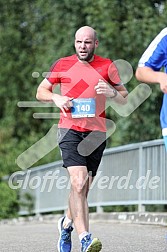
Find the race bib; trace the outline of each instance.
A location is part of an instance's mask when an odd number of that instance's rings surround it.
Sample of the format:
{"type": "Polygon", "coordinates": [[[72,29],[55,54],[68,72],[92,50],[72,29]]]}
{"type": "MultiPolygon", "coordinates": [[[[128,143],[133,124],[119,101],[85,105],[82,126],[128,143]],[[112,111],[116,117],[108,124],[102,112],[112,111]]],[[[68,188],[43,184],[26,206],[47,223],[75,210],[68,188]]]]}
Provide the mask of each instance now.
{"type": "Polygon", "coordinates": [[[76,118],[91,117],[95,117],[95,113],[96,107],[95,98],[80,98],[72,100],[73,106],[72,108],[71,106],[71,112],[72,118],[76,118]]]}

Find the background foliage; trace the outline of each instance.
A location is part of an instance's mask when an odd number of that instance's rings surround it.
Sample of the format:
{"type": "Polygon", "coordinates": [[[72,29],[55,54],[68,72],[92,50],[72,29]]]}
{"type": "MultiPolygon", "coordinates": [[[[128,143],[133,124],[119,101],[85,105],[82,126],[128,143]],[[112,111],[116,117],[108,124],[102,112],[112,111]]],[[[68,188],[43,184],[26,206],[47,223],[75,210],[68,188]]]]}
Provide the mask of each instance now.
{"type": "MultiPolygon", "coordinates": [[[[16,104],[20,101],[36,101],[35,96],[37,87],[43,78],[42,73],[48,71],[53,62],[61,57],[69,55],[74,53],[73,43],[75,31],[81,26],[85,25],[89,25],[93,27],[97,30],[100,45],[96,53],[102,56],[111,58],[113,60],[120,59],[124,59],[130,63],[135,71],[139,59],[150,42],[160,30],[166,26],[167,6],[167,1],[141,0],[142,1],[118,0],[87,0],[83,1],[75,0],[67,1],[69,0],[28,0],[8,0],[7,2],[0,0],[1,7],[0,20],[0,108],[0,178],[19,169],[15,162],[16,157],[46,134],[53,124],[54,120],[35,120],[32,116],[34,112],[43,112],[38,108],[19,108],[16,104]],[[39,72],[39,77],[35,78],[31,77],[33,72],[39,72]]],[[[159,114],[162,96],[158,85],[152,85],[152,95],[133,113],[127,118],[122,118],[110,109],[107,115],[117,123],[117,130],[112,137],[112,141],[108,141],[108,147],[113,146],[154,139],[161,137],[161,133],[159,121],[159,114]]],[[[59,150],[56,149],[47,155],[35,165],[50,162],[60,158],[59,150]]],[[[0,211],[0,217],[4,216],[4,207],[8,208],[7,213],[14,212],[11,203],[4,205],[2,200],[0,211]]],[[[127,84],[127,88],[130,92],[138,83],[134,76],[131,81],[127,84]]],[[[6,184],[1,183],[0,186],[10,194],[16,204],[16,192],[6,190],[6,184]]],[[[7,197],[0,190],[0,197],[7,197]]],[[[48,112],[54,109],[44,108],[48,112]]]]}

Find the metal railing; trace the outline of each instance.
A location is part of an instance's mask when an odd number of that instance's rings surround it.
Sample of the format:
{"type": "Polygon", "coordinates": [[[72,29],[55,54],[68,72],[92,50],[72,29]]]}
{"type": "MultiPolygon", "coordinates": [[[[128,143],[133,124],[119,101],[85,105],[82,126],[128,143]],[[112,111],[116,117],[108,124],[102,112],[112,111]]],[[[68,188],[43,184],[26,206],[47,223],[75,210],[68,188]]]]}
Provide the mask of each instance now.
{"type": "MultiPolygon", "coordinates": [[[[152,140],[154,141],[143,142],[135,144],[131,144],[113,148],[107,149],[104,152],[98,172],[91,187],[88,199],[89,203],[89,206],[95,206],[99,210],[102,206],[121,205],[138,205],[141,212],[142,206],[148,204],[167,204],[167,154],[165,151],[163,140],[152,140]]],[[[61,210],[65,210],[67,208],[68,196],[70,188],[69,178],[66,169],[62,168],[62,161],[59,161],[40,166],[19,174],[15,178],[15,184],[21,183],[20,194],[21,199],[25,193],[31,194],[35,199],[35,203],[33,211],[36,214],[61,210]]],[[[27,214],[27,210],[22,207],[20,210],[21,215],[27,214]]]]}

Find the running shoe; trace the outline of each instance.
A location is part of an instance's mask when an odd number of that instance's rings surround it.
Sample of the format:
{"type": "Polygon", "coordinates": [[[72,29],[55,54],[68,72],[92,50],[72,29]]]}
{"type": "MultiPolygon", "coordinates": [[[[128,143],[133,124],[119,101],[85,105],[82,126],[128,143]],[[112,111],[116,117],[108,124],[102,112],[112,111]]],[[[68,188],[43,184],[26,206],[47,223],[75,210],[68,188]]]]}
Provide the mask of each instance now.
{"type": "Polygon", "coordinates": [[[58,242],[57,246],[58,250],[58,252],[71,252],[72,245],[71,238],[71,232],[73,231],[73,227],[71,226],[68,228],[64,228],[63,226],[63,222],[65,218],[66,217],[63,217],[59,219],[58,224],[58,228],[60,236],[58,242]]]}
{"type": "Polygon", "coordinates": [[[99,239],[97,238],[91,239],[91,234],[87,235],[81,240],[81,246],[82,244],[81,251],[82,252],[98,252],[102,249],[102,245],[99,239]]]}

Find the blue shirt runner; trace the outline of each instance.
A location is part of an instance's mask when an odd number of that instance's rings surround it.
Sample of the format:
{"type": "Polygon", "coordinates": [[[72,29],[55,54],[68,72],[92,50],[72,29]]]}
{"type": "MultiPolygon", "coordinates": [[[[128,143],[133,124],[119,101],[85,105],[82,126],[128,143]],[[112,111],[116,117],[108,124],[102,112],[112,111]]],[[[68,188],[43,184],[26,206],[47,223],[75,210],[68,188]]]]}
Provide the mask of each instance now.
{"type": "MultiPolygon", "coordinates": [[[[164,68],[165,73],[167,73],[167,28],[164,28],[155,38],[148,47],[142,56],[139,62],[139,67],[143,67],[146,66],[151,68],[155,71],[160,71],[160,70],[163,66],[164,68]]],[[[166,149],[167,151],[167,94],[164,94],[163,96],[163,100],[160,115],[160,121],[162,129],[162,134],[164,138],[166,149]]]]}

